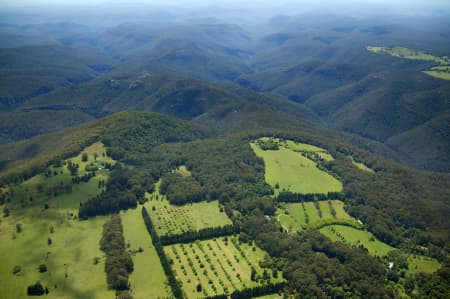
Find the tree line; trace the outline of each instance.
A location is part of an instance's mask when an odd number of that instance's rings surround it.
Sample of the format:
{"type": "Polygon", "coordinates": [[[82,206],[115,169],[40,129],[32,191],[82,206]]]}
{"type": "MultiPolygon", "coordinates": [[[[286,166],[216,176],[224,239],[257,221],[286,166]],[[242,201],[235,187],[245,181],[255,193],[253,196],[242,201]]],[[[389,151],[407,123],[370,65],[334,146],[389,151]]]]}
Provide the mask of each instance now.
{"type": "Polygon", "coordinates": [[[160,236],[159,238],[162,245],[164,246],[179,243],[189,243],[198,240],[204,240],[211,239],[217,237],[233,235],[238,234],[240,230],[239,226],[231,224],[226,226],[207,228],[196,231],[188,231],[180,234],[160,236]]]}
{"type": "Polygon", "coordinates": [[[142,206],[142,216],[147,229],[151,237],[153,245],[157,253],[161,263],[164,271],[168,280],[168,283],[171,288],[173,296],[178,299],[183,299],[183,294],[181,288],[177,280],[170,264],[170,262],[165,253],[161,242],[146,208],[142,206]]]}
{"type": "Polygon", "coordinates": [[[276,293],[280,291],[285,287],[286,283],[284,282],[277,283],[270,283],[263,285],[254,287],[250,287],[240,290],[236,290],[229,295],[221,294],[223,295],[207,296],[202,299],[229,299],[227,298],[236,299],[245,299],[250,298],[267,295],[276,293]]]}
{"type": "Polygon", "coordinates": [[[123,236],[123,228],[120,216],[116,214],[111,216],[111,219],[104,223],[102,237],[100,243],[101,250],[105,252],[106,256],[105,269],[108,285],[112,288],[119,291],[128,290],[129,288],[129,276],[133,271],[134,268],[132,259],[126,248],[125,240],[123,236]]]}
{"type": "Polygon", "coordinates": [[[292,191],[288,191],[282,190],[277,197],[277,201],[282,202],[290,203],[301,202],[309,202],[325,200],[343,200],[344,198],[344,193],[340,192],[328,192],[327,194],[321,193],[308,193],[304,194],[291,192],[292,191]]]}

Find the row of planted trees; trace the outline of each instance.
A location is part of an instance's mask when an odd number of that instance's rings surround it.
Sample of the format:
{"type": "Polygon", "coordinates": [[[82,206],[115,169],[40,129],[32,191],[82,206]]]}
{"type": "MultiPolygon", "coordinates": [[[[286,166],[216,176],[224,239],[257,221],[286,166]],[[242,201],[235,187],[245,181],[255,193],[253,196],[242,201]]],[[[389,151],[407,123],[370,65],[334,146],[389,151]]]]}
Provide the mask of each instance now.
{"type": "Polygon", "coordinates": [[[169,286],[171,287],[174,298],[183,298],[183,294],[179,284],[175,277],[175,275],[171,267],[170,262],[164,251],[163,246],[157,233],[150,216],[149,215],[147,210],[144,206],[142,209],[142,215],[147,229],[152,239],[153,246],[154,246],[168,280],[169,286]]]}
{"type": "Polygon", "coordinates": [[[177,243],[188,243],[192,242],[196,240],[204,240],[211,239],[216,237],[227,236],[231,235],[238,234],[240,230],[239,226],[230,224],[231,225],[227,225],[219,227],[207,228],[196,231],[189,231],[179,234],[171,235],[167,235],[159,237],[162,245],[169,245],[177,243]]]}
{"type": "Polygon", "coordinates": [[[340,192],[329,192],[325,194],[326,193],[308,193],[304,194],[300,193],[296,193],[288,191],[281,191],[277,197],[277,201],[282,202],[309,202],[325,200],[343,200],[344,198],[344,194],[340,192]]]}
{"type": "MultiPolygon", "coordinates": [[[[152,239],[153,244],[158,255],[172,291],[175,298],[183,298],[183,293],[172,269],[170,261],[164,251],[163,245],[168,245],[174,243],[163,244],[162,239],[164,237],[159,237],[149,214],[146,208],[142,207],[142,215],[147,229],[152,239]]],[[[261,286],[246,288],[242,290],[236,290],[231,294],[231,298],[250,298],[252,297],[275,293],[281,290],[285,285],[284,281],[279,283],[269,283],[261,286]]],[[[222,227],[205,229],[186,236],[189,236],[189,240],[185,237],[186,242],[178,242],[181,243],[187,243],[192,242],[201,238],[210,239],[216,237],[235,234],[239,232],[239,227],[235,225],[227,225],[222,227]]],[[[216,295],[218,296],[204,297],[207,298],[228,298],[229,295],[216,295]]],[[[171,239],[176,244],[175,239],[171,239]]],[[[178,235],[183,237],[184,234],[178,235]]],[[[169,239],[165,239],[166,243],[169,239]]]]}
{"type": "Polygon", "coordinates": [[[277,283],[271,283],[259,286],[246,288],[242,290],[238,290],[234,291],[231,295],[218,295],[205,297],[204,299],[227,299],[231,297],[231,299],[243,299],[250,298],[276,293],[282,290],[285,286],[285,282],[281,282],[277,283]]]}

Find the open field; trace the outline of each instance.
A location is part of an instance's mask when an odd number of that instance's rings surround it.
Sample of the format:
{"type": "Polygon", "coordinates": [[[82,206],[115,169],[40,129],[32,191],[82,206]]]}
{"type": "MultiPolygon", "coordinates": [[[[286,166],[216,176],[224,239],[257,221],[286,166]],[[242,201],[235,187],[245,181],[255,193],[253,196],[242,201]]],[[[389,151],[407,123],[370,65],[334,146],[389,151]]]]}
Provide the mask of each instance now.
{"type": "Polygon", "coordinates": [[[353,165],[354,165],[359,169],[363,171],[369,172],[371,173],[375,173],[373,169],[370,168],[363,163],[357,162],[352,158],[354,157],[350,157],[353,165]]]}
{"type": "Polygon", "coordinates": [[[176,168],[176,172],[185,177],[190,176],[192,175],[190,171],[189,171],[185,165],[180,166],[177,170],[176,168]]]}
{"type": "Polygon", "coordinates": [[[371,52],[379,54],[388,54],[394,57],[402,58],[406,59],[428,61],[433,62],[439,65],[428,70],[422,72],[433,77],[442,79],[446,80],[450,80],[450,58],[446,56],[439,57],[420,51],[402,47],[377,47],[369,46],[365,48],[371,52]]]}
{"type": "Polygon", "coordinates": [[[263,284],[267,281],[278,282],[282,281],[281,273],[278,273],[278,278],[273,278],[273,272],[269,269],[262,269],[258,263],[264,259],[265,253],[257,247],[246,244],[239,244],[238,237],[234,236],[232,237],[225,237],[204,241],[197,241],[193,243],[167,246],[164,249],[167,255],[173,262],[173,267],[176,277],[182,284],[182,288],[188,298],[197,298],[217,294],[221,294],[230,293],[234,291],[263,284]],[[251,280],[252,266],[257,271],[256,281],[251,280]],[[267,278],[263,280],[263,274],[265,270],[267,274],[267,278]],[[197,286],[201,284],[201,292],[197,291],[197,286]]]}
{"type": "Polygon", "coordinates": [[[424,71],[422,72],[430,76],[441,79],[446,80],[450,80],[450,70],[449,72],[447,67],[447,71],[434,70],[434,67],[432,70],[424,71]]]}
{"type": "Polygon", "coordinates": [[[60,167],[50,166],[46,173],[36,175],[28,180],[10,190],[12,199],[12,209],[30,206],[47,204],[52,208],[69,211],[75,213],[79,206],[79,204],[100,193],[103,187],[99,188],[99,182],[108,180],[109,172],[104,166],[106,164],[114,165],[115,161],[105,155],[105,149],[102,143],[98,142],[86,148],[84,152],[88,154],[88,161],[82,162],[82,154],[67,160],[69,160],[78,165],[78,170],[76,176],[81,177],[87,174],[86,166],[90,165],[91,169],[95,169],[95,176],[90,178],[89,182],[72,183],[72,177],[68,169],[66,160],[60,167]],[[94,152],[98,156],[94,161],[94,152]]]}
{"type": "MultiPolygon", "coordinates": [[[[88,182],[72,183],[72,177],[65,164],[59,167],[50,166],[46,174],[40,174],[9,190],[11,201],[8,205],[12,215],[1,219],[0,226],[0,265],[0,277],[0,293],[7,294],[12,298],[26,298],[26,288],[38,280],[50,290],[48,297],[53,298],[111,298],[115,294],[107,288],[103,254],[98,245],[101,237],[103,224],[108,217],[98,217],[85,221],[78,221],[76,217],[79,204],[100,193],[102,189],[98,185],[100,180],[107,180],[109,174],[104,168],[96,171],[96,176],[91,178],[88,182]],[[38,268],[40,264],[46,264],[47,272],[39,273],[38,268]],[[19,266],[21,270],[16,275],[12,274],[14,266],[19,266]],[[16,233],[16,224],[22,225],[22,232],[16,233]]],[[[104,149],[102,143],[97,143],[85,149],[88,154],[88,162],[82,162],[82,154],[69,160],[79,164],[78,177],[86,174],[85,166],[94,160],[93,153],[97,151],[98,157],[94,167],[100,167],[104,163],[114,163],[111,159],[102,155],[104,149]]]]}
{"type": "Polygon", "coordinates": [[[130,277],[132,294],[135,299],[142,299],[149,298],[150,293],[154,298],[163,297],[170,297],[171,291],[167,283],[167,279],[162,267],[158,256],[152,244],[151,238],[146,228],[141,215],[141,210],[139,209],[130,210],[121,213],[121,217],[124,230],[124,235],[126,243],[130,245],[129,250],[131,253],[134,265],[134,270],[130,277]],[[142,248],[142,252],[138,251],[142,248]]]}
{"type": "Polygon", "coordinates": [[[27,298],[26,293],[27,286],[33,284],[39,280],[43,285],[47,286],[50,292],[47,298],[110,298],[114,297],[114,291],[107,290],[106,277],[104,270],[104,258],[98,244],[102,233],[102,225],[108,217],[99,217],[86,221],[70,220],[57,213],[50,211],[45,212],[37,208],[29,208],[26,214],[18,213],[14,216],[3,218],[0,227],[0,263],[3,267],[0,267],[0,290],[2,294],[8,294],[9,298],[27,298]],[[48,269],[47,273],[39,273],[38,268],[40,264],[46,264],[48,269]],[[21,223],[23,228],[22,233],[15,233],[16,223],[21,223]],[[21,270],[18,275],[13,275],[12,271],[15,266],[20,266],[21,270]],[[52,239],[52,244],[47,246],[48,238],[52,239]],[[96,258],[100,259],[97,264],[93,263],[96,258]],[[54,233],[49,232],[53,226],[54,233]]]}
{"type": "Polygon", "coordinates": [[[436,260],[432,258],[423,256],[416,256],[410,255],[407,260],[408,264],[408,268],[407,272],[411,274],[414,274],[420,272],[429,273],[433,273],[438,270],[441,266],[441,264],[436,260]]]}
{"type": "Polygon", "coordinates": [[[285,190],[298,193],[317,193],[338,192],[342,190],[342,183],[328,173],[318,169],[315,162],[288,148],[281,147],[277,150],[262,150],[255,142],[250,144],[256,155],[264,159],[265,165],[265,180],[275,189],[275,195],[278,195],[280,191],[285,190]]]}
{"type": "Polygon", "coordinates": [[[356,246],[362,245],[368,249],[369,254],[376,256],[385,256],[390,251],[396,249],[380,241],[373,236],[370,232],[363,230],[356,229],[352,227],[345,226],[339,225],[330,225],[332,226],[327,226],[320,229],[320,232],[330,238],[331,240],[344,242],[356,246]]]}
{"type": "Polygon", "coordinates": [[[343,202],[338,200],[329,200],[336,214],[333,217],[328,201],[318,201],[321,213],[321,218],[317,208],[316,207],[314,202],[296,203],[284,203],[280,204],[280,207],[277,212],[278,221],[289,231],[296,231],[306,229],[309,227],[314,227],[316,224],[328,222],[331,224],[335,220],[347,220],[355,222],[355,226],[358,223],[348,215],[343,208],[343,202]]]}
{"type": "Polygon", "coordinates": [[[159,235],[178,234],[188,231],[194,231],[211,227],[217,227],[232,224],[232,223],[223,211],[221,212],[218,201],[196,203],[180,206],[171,205],[164,196],[159,193],[159,183],[156,184],[155,192],[151,194],[147,194],[148,201],[147,206],[148,210],[154,224],[159,235]]]}
{"type": "Polygon", "coordinates": [[[395,57],[414,60],[418,60],[429,61],[434,62],[441,65],[450,65],[450,60],[447,56],[440,57],[432,55],[422,51],[407,48],[403,47],[385,47],[367,46],[367,50],[374,53],[383,53],[388,54],[395,57]]]}
{"type": "Polygon", "coordinates": [[[298,143],[291,140],[277,140],[279,144],[286,148],[290,149],[296,152],[314,153],[326,161],[331,161],[335,159],[325,150],[325,149],[311,145],[303,143],[298,143]]]}

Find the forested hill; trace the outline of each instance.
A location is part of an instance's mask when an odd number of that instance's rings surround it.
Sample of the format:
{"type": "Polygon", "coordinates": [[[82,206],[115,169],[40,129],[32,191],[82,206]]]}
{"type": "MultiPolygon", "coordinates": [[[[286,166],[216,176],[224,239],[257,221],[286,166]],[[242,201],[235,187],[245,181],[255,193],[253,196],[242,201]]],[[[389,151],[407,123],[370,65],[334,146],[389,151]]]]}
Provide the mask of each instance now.
{"type": "Polygon", "coordinates": [[[445,65],[439,64],[448,53],[446,38],[449,34],[446,20],[424,18],[419,20],[404,16],[391,20],[387,15],[380,26],[380,20],[313,13],[297,16],[275,15],[268,19],[233,24],[231,20],[209,19],[190,19],[118,23],[99,28],[73,22],[18,25],[5,23],[0,25],[0,87],[0,142],[5,143],[55,131],[119,111],[133,109],[162,112],[186,119],[196,119],[206,125],[225,131],[258,128],[256,119],[275,119],[269,126],[275,126],[283,118],[294,118],[293,126],[306,122],[323,125],[383,144],[391,150],[390,158],[410,166],[433,171],[449,172],[449,153],[447,115],[450,108],[448,100],[450,81],[445,80],[445,65]],[[367,50],[369,46],[402,49],[418,55],[409,60],[396,54],[378,53],[367,50]],[[411,145],[408,140],[426,140],[426,141],[411,145]],[[435,77],[427,74],[434,68],[435,77]]]}
{"type": "MultiPolygon", "coordinates": [[[[415,227],[431,233],[428,237],[442,233],[450,225],[446,216],[448,211],[445,202],[449,195],[448,175],[425,172],[409,169],[343,142],[339,135],[333,135],[328,131],[308,127],[303,130],[255,130],[250,133],[240,133],[223,137],[230,140],[250,140],[268,134],[315,144],[327,149],[332,155],[338,158],[327,166],[344,181],[344,192],[355,201],[350,201],[356,212],[367,221],[372,223],[375,231],[380,230],[379,234],[391,242],[400,242],[395,231],[415,227]],[[347,162],[349,155],[368,165],[378,173],[373,175],[362,172],[347,162]],[[376,210],[369,210],[370,206],[376,207],[376,210]],[[433,215],[432,221],[428,216],[433,215]]],[[[19,181],[43,170],[49,163],[53,163],[59,159],[79,153],[86,146],[94,142],[101,141],[109,148],[110,155],[119,160],[131,165],[145,165],[151,161],[171,160],[171,155],[180,156],[174,159],[178,164],[189,163],[189,158],[182,153],[190,148],[189,141],[217,138],[217,131],[162,114],[147,112],[133,112],[127,111],[116,114],[75,127],[12,144],[0,145],[1,178],[3,182],[19,181]],[[159,148],[160,144],[175,144],[167,149],[159,148]],[[155,152],[154,147],[160,149],[155,152]]],[[[215,141],[206,141],[191,147],[200,157],[208,153],[200,154],[203,149],[214,148],[215,141]]]]}
{"type": "Polygon", "coordinates": [[[251,129],[263,126],[267,128],[282,128],[288,126],[292,128],[296,126],[320,124],[320,120],[306,107],[278,96],[260,94],[231,84],[226,86],[180,77],[143,72],[136,74],[120,74],[104,76],[86,84],[79,86],[66,87],[39,97],[33,98],[22,105],[20,109],[3,113],[0,123],[0,131],[6,140],[18,140],[42,133],[49,132],[116,112],[126,110],[139,110],[160,112],[207,125],[220,131],[231,131],[251,129]]]}
{"type": "Polygon", "coordinates": [[[0,173],[2,180],[11,181],[27,178],[39,172],[49,164],[57,160],[76,154],[89,144],[100,140],[110,145],[121,144],[122,148],[116,155],[132,159],[131,155],[148,151],[153,146],[161,143],[180,142],[203,138],[211,134],[211,130],[166,115],[147,112],[128,112],[116,113],[108,117],[53,133],[39,136],[20,142],[1,145],[0,158],[0,173]],[[132,145],[128,145],[128,138],[131,138],[132,145]]]}
{"type": "MultiPolygon", "coordinates": [[[[85,200],[79,207],[79,217],[85,219],[134,207],[146,201],[146,192],[156,192],[155,185],[161,182],[160,189],[174,205],[217,199],[236,226],[226,234],[235,233],[239,227],[242,242],[252,240],[272,257],[264,262],[282,271],[287,281],[287,291],[298,294],[331,296],[341,288],[346,288],[345,294],[365,294],[369,297],[380,296],[391,299],[396,293],[388,286],[396,283],[409,290],[403,279],[400,285],[400,270],[386,273],[386,259],[372,257],[361,247],[353,248],[341,242],[332,242],[314,229],[295,234],[285,233],[273,215],[280,204],[271,197],[273,190],[265,180],[265,170],[268,166],[253,151],[249,143],[268,134],[273,137],[314,145],[327,151],[334,160],[318,162],[321,168],[332,174],[344,184],[342,196],[349,214],[363,222],[365,227],[378,239],[409,254],[427,255],[443,264],[443,268],[438,273],[413,279],[413,289],[424,294],[432,289],[431,284],[438,285],[437,294],[446,286],[445,277],[448,252],[446,248],[449,238],[448,200],[450,175],[424,172],[409,169],[340,141],[338,136],[323,136],[320,130],[313,129],[284,131],[271,129],[231,135],[218,135],[215,131],[166,115],[147,112],[120,112],[98,120],[51,134],[39,136],[26,141],[1,146],[2,186],[14,186],[35,175],[44,173],[52,165],[62,164],[61,160],[76,156],[91,144],[101,142],[105,145],[107,156],[117,161],[117,166],[113,167],[105,190],[97,196],[85,200]],[[371,172],[356,167],[353,158],[371,168],[371,172]],[[185,167],[184,175],[179,173],[180,167],[185,167]],[[327,270],[318,272],[317,267],[327,270]]],[[[20,203],[11,202],[13,212],[17,213],[20,203]]],[[[389,258],[401,262],[403,257],[393,254],[389,258]]],[[[182,237],[174,235],[160,240],[175,240],[182,237]]],[[[32,208],[35,202],[22,203],[27,208],[32,208]]],[[[184,234],[186,240],[196,235],[184,234]]]]}

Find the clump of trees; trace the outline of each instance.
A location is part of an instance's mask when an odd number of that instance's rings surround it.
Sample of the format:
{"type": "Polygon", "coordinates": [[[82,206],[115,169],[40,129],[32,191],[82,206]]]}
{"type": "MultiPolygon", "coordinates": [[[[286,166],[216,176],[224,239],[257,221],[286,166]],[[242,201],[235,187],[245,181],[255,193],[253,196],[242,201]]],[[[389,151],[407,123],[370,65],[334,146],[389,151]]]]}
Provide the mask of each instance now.
{"type": "Polygon", "coordinates": [[[123,229],[120,216],[116,214],[112,216],[110,220],[105,223],[103,227],[103,234],[100,243],[100,248],[106,253],[105,271],[107,275],[107,282],[110,287],[116,290],[125,290],[129,289],[129,282],[128,280],[129,276],[133,271],[133,262],[131,256],[126,250],[126,246],[123,234],[123,229]]]}
{"type": "MultiPolygon", "coordinates": [[[[117,213],[121,210],[125,210],[129,208],[136,208],[138,201],[144,201],[144,189],[147,185],[150,189],[154,187],[148,186],[148,183],[135,181],[138,175],[135,173],[117,163],[110,175],[110,178],[106,184],[106,190],[99,195],[86,201],[79,209],[79,219],[86,219],[98,215],[105,215],[113,213],[117,213]]],[[[145,181],[145,176],[139,179],[145,181]]]]}
{"type": "Polygon", "coordinates": [[[202,189],[199,183],[194,178],[189,176],[185,177],[177,173],[169,173],[163,177],[160,187],[160,193],[165,194],[168,200],[172,204],[179,205],[189,203],[198,202],[202,201],[206,199],[206,193],[202,189]]]}
{"type": "Polygon", "coordinates": [[[38,280],[34,285],[32,285],[28,286],[27,291],[27,295],[30,296],[41,296],[45,294],[48,294],[49,292],[48,288],[43,286],[38,280]]]}
{"type": "Polygon", "coordinates": [[[78,184],[82,182],[89,182],[90,179],[96,176],[96,174],[94,170],[93,172],[89,172],[85,174],[82,176],[76,176],[72,178],[72,183],[78,184]]]}
{"type": "Polygon", "coordinates": [[[303,194],[299,193],[295,193],[290,191],[282,190],[277,197],[277,201],[284,202],[292,203],[295,202],[307,202],[327,200],[343,200],[344,198],[344,193],[338,192],[318,193],[307,193],[303,194]]]}
{"type": "Polygon", "coordinates": [[[265,151],[270,150],[277,150],[279,149],[279,145],[271,138],[267,139],[260,139],[256,140],[256,144],[263,150],[265,151]]]}

